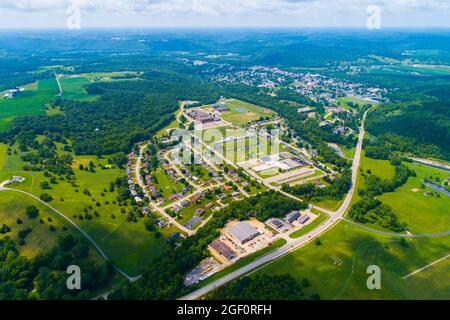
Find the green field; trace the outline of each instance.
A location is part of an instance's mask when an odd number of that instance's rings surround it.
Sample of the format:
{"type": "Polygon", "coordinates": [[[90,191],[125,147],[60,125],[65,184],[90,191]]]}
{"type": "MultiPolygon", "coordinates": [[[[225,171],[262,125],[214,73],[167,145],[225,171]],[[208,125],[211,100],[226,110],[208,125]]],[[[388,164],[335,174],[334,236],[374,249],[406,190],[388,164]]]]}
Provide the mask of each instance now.
{"type": "Polygon", "coordinates": [[[360,108],[365,105],[368,105],[373,106],[378,104],[378,103],[366,100],[360,98],[352,97],[340,97],[342,98],[338,98],[338,105],[347,110],[352,110],[353,108],[347,103],[351,102],[357,104],[359,108],[360,108]]]}
{"type": "Polygon", "coordinates": [[[6,159],[7,153],[7,145],[4,144],[0,144],[0,175],[1,173],[6,159]]]}
{"type": "Polygon", "coordinates": [[[448,254],[450,242],[450,236],[439,238],[417,238],[407,240],[408,247],[401,246],[399,239],[374,234],[351,225],[342,221],[340,224],[321,237],[321,246],[312,243],[268,265],[255,273],[272,275],[281,274],[290,274],[299,280],[306,278],[310,281],[311,287],[307,289],[307,294],[319,293],[322,299],[415,299],[448,298],[450,291],[447,281],[442,282],[443,274],[429,272],[425,281],[421,281],[421,273],[406,280],[401,279],[406,275],[448,254]],[[366,286],[368,275],[366,271],[369,265],[379,265],[382,272],[382,290],[368,290],[366,286]]]}
{"type": "Polygon", "coordinates": [[[65,99],[71,100],[86,101],[92,101],[96,100],[99,96],[89,96],[87,91],[85,87],[91,83],[86,77],[76,77],[72,78],[61,78],[60,81],[63,93],[62,96],[65,99]]]}
{"type": "Polygon", "coordinates": [[[238,100],[233,100],[226,103],[226,106],[230,108],[230,111],[225,112],[221,114],[222,118],[227,121],[237,126],[241,126],[253,121],[258,120],[262,117],[275,117],[276,113],[268,109],[264,108],[248,103],[238,100]],[[242,112],[244,110],[247,112],[242,112]]]}
{"type": "MultiPolygon", "coordinates": [[[[428,197],[424,195],[424,191],[434,191],[430,188],[421,189],[423,179],[438,176],[443,180],[450,176],[449,172],[413,163],[404,163],[416,172],[417,177],[410,177],[405,185],[396,190],[395,192],[383,194],[377,198],[387,205],[390,205],[401,221],[407,223],[409,231],[415,234],[424,233],[438,233],[450,230],[450,217],[448,209],[450,206],[450,197],[440,193],[439,197],[435,195],[428,197]],[[412,189],[418,189],[417,193],[412,189]]],[[[376,160],[365,157],[361,158],[361,167],[365,173],[368,169],[374,174],[384,179],[393,179],[395,168],[386,160],[376,160]]],[[[357,182],[357,188],[364,187],[364,178],[362,178],[360,171],[357,182]]],[[[360,201],[360,196],[356,194],[351,202],[360,201]]]]}
{"type": "Polygon", "coordinates": [[[123,174],[123,170],[115,168],[106,170],[100,168],[100,164],[107,165],[107,158],[99,159],[93,156],[74,156],[74,163],[73,167],[78,180],[76,189],[66,181],[58,181],[58,185],[52,185],[52,190],[41,190],[40,183],[48,180],[42,172],[26,172],[21,169],[25,163],[21,161],[20,154],[7,156],[3,172],[0,174],[1,182],[14,175],[19,175],[26,178],[25,183],[14,185],[14,188],[23,190],[38,196],[45,192],[50,193],[54,199],[50,204],[65,214],[92,236],[110,258],[121,268],[133,275],[139,274],[140,268],[150,263],[156,257],[163,253],[168,247],[165,239],[175,230],[166,229],[162,231],[162,238],[156,238],[154,233],[147,232],[141,219],[136,223],[127,221],[127,214],[121,213],[121,209],[125,208],[127,212],[132,207],[120,207],[112,202],[117,198],[116,192],[108,192],[110,182],[123,174]],[[92,160],[97,166],[95,174],[78,169],[79,163],[86,164],[92,160]],[[84,215],[85,208],[93,216],[92,220],[80,219],[79,215],[84,215]],[[85,187],[92,193],[91,197],[82,193],[85,187]],[[98,212],[99,218],[94,215],[94,211],[98,212]],[[101,205],[97,207],[96,202],[101,205]]]}
{"type": "Polygon", "coordinates": [[[10,128],[10,122],[15,118],[19,116],[30,116],[45,115],[45,107],[54,100],[59,91],[57,83],[55,79],[45,79],[37,81],[37,85],[33,84],[25,87],[25,91],[20,93],[11,99],[5,99],[1,98],[0,103],[0,132],[10,128]]]}
{"type": "Polygon", "coordinates": [[[443,181],[450,176],[450,173],[445,171],[424,166],[417,164],[409,163],[406,165],[416,171],[417,177],[410,177],[407,183],[393,193],[386,193],[378,198],[384,203],[390,205],[397,214],[401,221],[407,222],[409,231],[416,234],[421,233],[438,233],[450,230],[450,197],[443,194],[438,197],[435,195],[426,197],[424,194],[425,191],[434,191],[430,188],[421,189],[422,181],[424,178],[428,178],[432,176],[440,176],[443,181]],[[412,189],[418,189],[418,192],[413,192],[412,189]]]}
{"type": "Polygon", "coordinates": [[[50,249],[56,244],[59,237],[70,232],[76,231],[68,222],[45,206],[42,205],[37,201],[19,193],[3,191],[0,194],[0,226],[4,224],[11,228],[11,232],[4,235],[0,235],[0,239],[4,238],[7,236],[14,240],[17,247],[24,256],[31,258],[37,255],[45,252],[50,249]],[[26,208],[32,205],[37,206],[40,211],[39,217],[35,219],[29,219],[26,215],[26,208]],[[18,232],[27,228],[31,228],[32,232],[26,237],[24,245],[19,245],[19,241],[18,232]],[[53,225],[57,230],[53,232],[49,231],[49,225],[53,225]],[[17,219],[23,220],[23,224],[18,225],[17,219]],[[63,230],[64,225],[68,230],[63,230]],[[50,217],[52,221],[48,221],[50,217]],[[40,218],[43,220],[41,224],[40,218]]]}
{"type": "Polygon", "coordinates": [[[157,178],[158,182],[159,183],[155,183],[155,187],[159,190],[163,198],[167,201],[170,196],[181,191],[184,187],[185,186],[181,183],[177,183],[175,184],[171,176],[167,175],[162,168],[158,170],[151,173],[157,178]]]}

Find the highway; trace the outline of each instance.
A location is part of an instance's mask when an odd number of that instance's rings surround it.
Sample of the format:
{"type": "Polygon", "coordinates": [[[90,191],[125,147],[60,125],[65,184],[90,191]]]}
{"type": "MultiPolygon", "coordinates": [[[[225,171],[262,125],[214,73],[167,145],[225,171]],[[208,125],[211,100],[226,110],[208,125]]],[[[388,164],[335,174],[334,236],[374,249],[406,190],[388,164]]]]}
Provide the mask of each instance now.
{"type": "Polygon", "coordinates": [[[295,250],[309,243],[323,234],[340,222],[346,212],[350,206],[351,201],[356,189],[356,183],[361,156],[365,132],[365,124],[367,116],[371,109],[369,109],[364,114],[360,131],[352,168],[352,186],[340,208],[335,212],[327,212],[331,218],[325,221],[325,222],[309,233],[297,239],[289,239],[287,244],[235,271],[199,289],[179,299],[182,300],[193,300],[198,299],[208,293],[219,287],[248,273],[255,269],[260,267],[274,260],[278,259],[295,250]]]}

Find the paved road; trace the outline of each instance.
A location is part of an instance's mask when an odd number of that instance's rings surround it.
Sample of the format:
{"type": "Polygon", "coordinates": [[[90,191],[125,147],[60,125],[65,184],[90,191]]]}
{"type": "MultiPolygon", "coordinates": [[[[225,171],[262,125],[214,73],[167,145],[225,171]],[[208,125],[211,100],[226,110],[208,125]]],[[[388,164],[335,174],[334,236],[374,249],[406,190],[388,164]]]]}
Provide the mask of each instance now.
{"type": "Polygon", "coordinates": [[[356,149],[352,170],[352,186],[343,203],[339,209],[335,212],[327,212],[331,218],[327,220],[309,233],[297,239],[289,239],[287,244],[241,268],[185,296],[180,299],[183,300],[194,300],[199,298],[217,288],[235,279],[240,277],[257,268],[262,266],[271,261],[278,259],[295,250],[309,243],[326,232],[340,222],[345,213],[348,209],[352,198],[356,188],[356,181],[361,157],[363,142],[365,134],[365,123],[369,109],[364,115],[359,135],[358,143],[356,149]]]}
{"type": "MultiPolygon", "coordinates": [[[[106,254],[96,242],[92,237],[91,237],[80,227],[72,220],[60,211],[55,208],[32,194],[22,190],[7,188],[5,186],[6,182],[0,183],[0,191],[7,191],[20,193],[28,196],[34,199],[42,204],[56,213],[68,222],[82,234],[85,238],[89,240],[99,253],[105,260],[110,260],[106,254]]],[[[122,270],[116,266],[114,266],[115,270],[121,274],[125,277],[131,282],[133,282],[140,278],[140,276],[132,277],[127,274],[122,270]]]]}

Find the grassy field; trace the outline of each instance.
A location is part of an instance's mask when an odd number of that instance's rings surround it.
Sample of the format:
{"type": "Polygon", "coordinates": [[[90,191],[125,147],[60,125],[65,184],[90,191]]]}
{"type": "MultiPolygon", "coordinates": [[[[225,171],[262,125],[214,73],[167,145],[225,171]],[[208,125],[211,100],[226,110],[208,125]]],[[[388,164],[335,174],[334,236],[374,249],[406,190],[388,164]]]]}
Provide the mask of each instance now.
{"type": "Polygon", "coordinates": [[[449,172],[428,167],[417,164],[408,164],[406,165],[415,170],[417,177],[411,177],[405,185],[401,187],[395,192],[391,193],[387,193],[379,197],[382,202],[391,206],[401,220],[407,223],[409,230],[413,233],[438,233],[450,230],[450,197],[441,193],[439,198],[435,195],[431,196],[425,196],[424,191],[434,191],[430,188],[421,189],[422,181],[425,178],[439,176],[443,180],[450,176],[449,172]],[[414,192],[413,189],[418,189],[418,192],[414,192]]]}
{"type": "Polygon", "coordinates": [[[7,145],[3,144],[0,144],[0,175],[3,169],[7,154],[7,145]]]}
{"type": "Polygon", "coordinates": [[[289,274],[300,280],[307,278],[313,285],[307,289],[307,294],[319,293],[322,299],[419,299],[442,298],[449,299],[450,289],[446,280],[442,284],[443,274],[431,272],[427,275],[426,281],[420,281],[421,273],[406,280],[401,279],[406,275],[446,255],[450,244],[450,236],[442,238],[419,238],[407,240],[407,247],[401,245],[398,238],[376,235],[351,225],[343,221],[339,225],[321,237],[321,245],[309,244],[259,270],[256,274],[289,274]],[[368,290],[366,284],[368,276],[366,270],[369,265],[379,265],[382,272],[382,290],[368,290]]]}
{"type": "Polygon", "coordinates": [[[275,117],[276,113],[268,109],[264,108],[248,103],[238,100],[233,100],[226,103],[226,106],[230,108],[230,110],[222,114],[222,118],[227,121],[237,126],[241,126],[253,121],[260,119],[260,117],[275,117]]]}
{"type": "MultiPolygon", "coordinates": [[[[450,230],[450,216],[447,211],[450,206],[450,198],[441,193],[439,197],[435,195],[428,197],[424,195],[424,191],[434,191],[426,186],[425,190],[421,188],[423,179],[438,176],[443,180],[450,176],[449,172],[413,163],[403,163],[416,172],[417,177],[410,177],[405,185],[401,187],[394,192],[385,194],[377,198],[384,203],[391,206],[402,222],[407,223],[409,231],[416,234],[421,233],[438,233],[450,230]]],[[[387,160],[376,160],[365,157],[362,157],[361,167],[365,173],[369,170],[376,175],[384,179],[393,179],[395,169],[387,160]]],[[[364,180],[359,172],[357,183],[357,188],[364,187],[364,180]]],[[[353,198],[352,203],[361,199],[357,193],[353,198]]]]}
{"type": "Polygon", "coordinates": [[[171,176],[168,175],[161,169],[157,170],[152,173],[156,177],[158,181],[155,185],[156,188],[160,191],[163,198],[167,201],[168,201],[169,197],[174,194],[177,193],[183,189],[184,185],[181,183],[177,183],[175,184],[171,176]]]}
{"type": "Polygon", "coordinates": [[[340,97],[342,98],[338,98],[338,105],[347,110],[352,110],[353,108],[347,103],[351,102],[358,105],[358,108],[360,108],[365,105],[369,105],[373,106],[379,104],[377,103],[359,98],[353,97],[340,97]]]}
{"type": "Polygon", "coordinates": [[[87,77],[75,77],[73,78],[61,78],[60,81],[63,93],[62,97],[69,100],[88,101],[92,101],[96,100],[100,96],[90,96],[85,88],[85,87],[91,83],[87,77]]]}
{"type": "Polygon", "coordinates": [[[0,239],[7,236],[14,240],[17,247],[24,256],[31,258],[37,255],[45,252],[50,249],[56,244],[58,237],[62,236],[70,232],[74,232],[74,228],[69,223],[46,207],[42,205],[37,201],[19,193],[3,191],[0,194],[0,226],[4,224],[11,228],[11,232],[4,235],[0,235],[0,239]],[[26,208],[32,205],[37,206],[40,211],[39,217],[35,219],[29,219],[26,215],[26,208]],[[31,227],[32,232],[25,238],[25,245],[19,245],[19,239],[18,232],[31,227]],[[56,231],[50,233],[49,228],[50,224],[55,227],[56,231]],[[18,219],[23,220],[22,224],[17,223],[18,219]],[[64,225],[68,230],[63,230],[64,225]]]}
{"type": "Polygon", "coordinates": [[[0,131],[4,131],[10,128],[10,122],[15,118],[19,116],[30,116],[45,115],[45,109],[46,105],[55,99],[55,96],[58,92],[58,86],[55,79],[44,79],[38,81],[37,84],[33,84],[25,87],[25,91],[20,93],[12,99],[0,99],[0,131]]]}
{"type": "MultiPolygon", "coordinates": [[[[125,173],[117,168],[102,171],[100,164],[107,165],[107,159],[99,159],[93,156],[75,156],[74,166],[75,174],[78,179],[76,188],[72,187],[67,181],[58,181],[58,185],[52,185],[52,190],[42,190],[39,183],[49,180],[40,172],[26,172],[22,170],[24,163],[20,159],[20,154],[7,156],[3,172],[0,175],[2,182],[13,175],[19,175],[26,178],[26,182],[14,186],[14,188],[21,189],[38,196],[45,192],[50,193],[54,199],[51,204],[74,221],[95,239],[109,257],[120,267],[131,274],[136,275],[142,266],[148,264],[156,257],[163,253],[168,247],[166,241],[172,230],[167,229],[162,232],[162,237],[156,238],[154,233],[147,232],[141,220],[136,223],[127,221],[127,214],[120,213],[122,208],[113,203],[117,196],[116,192],[109,193],[109,183],[125,173]],[[97,166],[95,174],[78,169],[79,163],[86,164],[92,160],[97,166]],[[91,220],[79,218],[85,215],[85,209],[93,216],[91,220]],[[82,193],[86,188],[91,192],[91,197],[82,193]],[[97,210],[98,218],[93,214],[97,210]],[[97,201],[100,206],[96,205],[97,201]]],[[[127,213],[132,207],[126,207],[127,213]]]]}
{"type": "Polygon", "coordinates": [[[333,200],[323,200],[325,201],[317,202],[313,202],[313,204],[317,206],[327,210],[334,211],[338,210],[341,205],[342,205],[343,201],[344,200],[339,201],[333,200]]]}

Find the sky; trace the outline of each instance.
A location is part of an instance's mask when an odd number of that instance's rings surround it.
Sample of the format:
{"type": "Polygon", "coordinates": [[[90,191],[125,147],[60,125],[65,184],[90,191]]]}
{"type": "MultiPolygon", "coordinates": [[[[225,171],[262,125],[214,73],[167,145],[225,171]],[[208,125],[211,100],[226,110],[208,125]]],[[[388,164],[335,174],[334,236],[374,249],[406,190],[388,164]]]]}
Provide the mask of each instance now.
{"type": "Polygon", "coordinates": [[[353,27],[366,28],[368,19],[377,21],[377,28],[408,27],[431,27],[450,28],[450,0],[0,0],[0,28],[5,29],[28,28],[93,28],[186,27],[353,27]]]}

